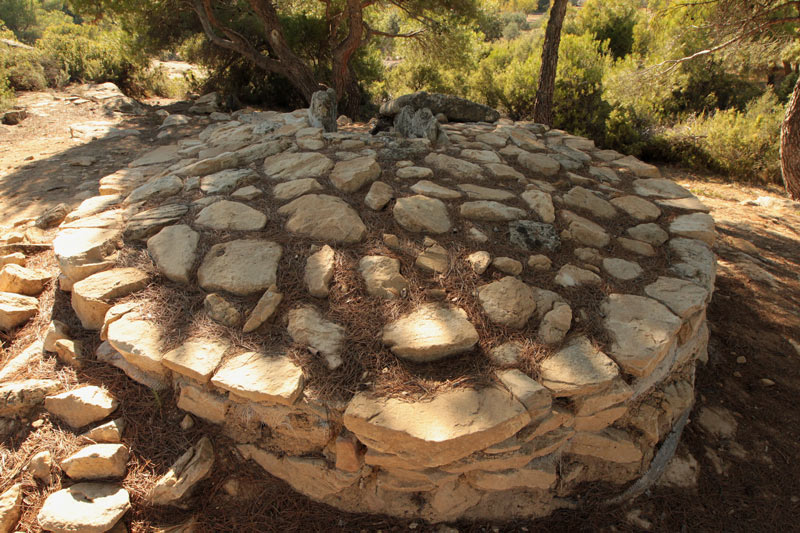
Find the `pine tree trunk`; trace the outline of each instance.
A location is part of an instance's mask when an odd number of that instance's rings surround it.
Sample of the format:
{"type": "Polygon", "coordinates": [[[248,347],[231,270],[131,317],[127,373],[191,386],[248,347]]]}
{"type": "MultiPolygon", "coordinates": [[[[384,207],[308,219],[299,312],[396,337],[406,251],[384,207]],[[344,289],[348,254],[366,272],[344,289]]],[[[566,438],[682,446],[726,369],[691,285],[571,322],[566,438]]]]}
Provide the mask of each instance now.
{"type": "Polygon", "coordinates": [[[781,128],[780,151],[781,167],[784,184],[787,192],[793,200],[800,200],[800,76],[795,85],[781,128]]]}
{"type": "Polygon", "coordinates": [[[534,104],[533,121],[551,126],[553,121],[553,98],[558,58],[558,53],[561,37],[561,32],[567,5],[567,0],[554,0],[551,10],[549,20],[546,28],[539,79],[539,83],[534,104]]]}

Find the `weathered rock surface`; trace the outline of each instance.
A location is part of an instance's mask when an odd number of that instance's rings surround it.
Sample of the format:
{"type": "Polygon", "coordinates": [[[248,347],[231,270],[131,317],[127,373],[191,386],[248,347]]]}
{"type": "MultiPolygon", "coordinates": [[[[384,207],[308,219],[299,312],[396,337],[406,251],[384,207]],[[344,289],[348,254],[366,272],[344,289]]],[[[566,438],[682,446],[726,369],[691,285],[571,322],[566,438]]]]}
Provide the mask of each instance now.
{"type": "Polygon", "coordinates": [[[25,379],[27,380],[16,381],[0,384],[0,416],[5,417],[13,416],[26,411],[42,403],[47,395],[53,393],[61,388],[61,384],[56,380],[44,379],[25,379]]]}
{"type": "Polygon", "coordinates": [[[428,108],[435,115],[441,113],[445,115],[450,122],[494,122],[500,118],[500,114],[490,107],[451,95],[436,93],[428,93],[423,91],[404,95],[383,104],[380,109],[380,115],[393,117],[405,107],[410,105],[414,110],[428,108]]]}
{"type": "Polygon", "coordinates": [[[282,215],[289,215],[286,225],[286,230],[312,239],[331,243],[353,244],[362,241],[366,234],[366,227],[356,211],[342,200],[336,197],[325,195],[308,194],[294,200],[279,209],[278,213],[282,215]]]}
{"type": "Polygon", "coordinates": [[[437,234],[445,233],[450,229],[451,225],[446,205],[441,200],[420,195],[402,198],[397,200],[393,209],[393,214],[396,221],[407,230],[415,232],[423,232],[437,234]]]}
{"type": "Polygon", "coordinates": [[[78,428],[103,419],[115,411],[119,403],[109,392],[96,386],[86,385],[73,390],[45,398],[44,406],[49,412],[61,419],[73,428],[78,428]]]}
{"type": "Polygon", "coordinates": [[[157,234],[147,239],[147,249],[162,274],[172,281],[180,283],[190,283],[191,272],[197,256],[197,249],[200,235],[187,225],[175,225],[166,227],[157,234]]]}
{"type": "Polygon", "coordinates": [[[414,311],[385,326],[382,339],[384,344],[390,347],[393,353],[402,358],[416,362],[428,362],[437,360],[470,350],[478,341],[478,333],[468,319],[465,311],[456,307],[447,307],[436,304],[425,304],[414,311]]]}
{"type": "Polygon", "coordinates": [[[363,156],[347,161],[338,161],[330,174],[330,181],[336,188],[344,192],[351,193],[356,192],[368,183],[370,183],[378,179],[381,173],[381,168],[373,156],[363,156]]]}
{"type": "Polygon", "coordinates": [[[50,495],[45,501],[37,517],[38,523],[44,530],[56,533],[71,533],[79,531],[83,533],[101,533],[111,530],[114,526],[130,508],[130,500],[128,492],[119,486],[100,483],[78,483],[68,488],[60,490],[50,495]]]}
{"type": "Polygon", "coordinates": [[[266,225],[267,216],[263,213],[244,204],[225,200],[221,200],[202,209],[195,220],[195,224],[200,227],[221,231],[254,231],[262,229],[266,225]]]}
{"type": "Polygon", "coordinates": [[[433,400],[425,402],[409,402],[397,399],[373,398],[366,393],[359,393],[350,401],[344,415],[344,425],[363,442],[381,452],[392,454],[424,467],[434,467],[452,462],[506,439],[518,431],[530,421],[530,416],[526,408],[506,391],[498,388],[485,388],[480,390],[466,389],[456,389],[437,395],[433,400]]]}
{"type": "Polygon", "coordinates": [[[265,291],[248,317],[243,328],[243,332],[247,333],[255,330],[270,318],[274,313],[283,298],[283,294],[278,292],[277,287],[273,285],[265,291]]]}
{"type": "Polygon", "coordinates": [[[202,383],[208,382],[221,361],[226,351],[230,348],[230,344],[224,339],[218,339],[197,337],[189,339],[178,347],[166,353],[162,360],[164,366],[172,370],[202,383]]]}
{"type": "Polygon", "coordinates": [[[396,259],[383,256],[365,256],[359,262],[359,272],[365,281],[368,293],[372,296],[380,298],[391,299],[399,298],[404,296],[408,288],[408,282],[400,273],[400,262],[396,259]]]}
{"type": "Polygon", "coordinates": [[[7,264],[0,269],[0,292],[13,293],[30,296],[35,296],[41,293],[45,286],[52,276],[46,273],[31,269],[15,264],[7,264]]]}
{"type": "Polygon", "coordinates": [[[276,180],[289,181],[302,178],[320,178],[329,172],[334,164],[330,159],[323,155],[315,152],[301,152],[292,154],[278,154],[265,158],[263,170],[266,175],[276,180]]]}
{"type": "Polygon", "coordinates": [[[20,295],[14,293],[0,292],[0,330],[7,331],[25,323],[37,313],[38,309],[38,301],[34,297],[20,295]]]}
{"type": "Polygon", "coordinates": [[[492,322],[515,329],[522,328],[536,309],[536,304],[531,287],[514,277],[506,276],[500,280],[493,282],[478,289],[478,300],[486,314],[492,322]]]}
{"type": "Polygon", "coordinates": [[[619,376],[619,370],[616,364],[606,355],[598,349],[594,347],[587,337],[576,337],[566,346],[553,355],[542,362],[540,371],[542,384],[553,392],[557,396],[568,396],[583,395],[595,392],[606,387],[619,376]]]}
{"type": "Polygon", "coordinates": [[[220,367],[211,379],[211,383],[240,397],[259,402],[272,402],[287,405],[292,405],[302,392],[304,381],[302,370],[287,357],[283,355],[276,356],[252,352],[246,352],[227,359],[220,367]]]}
{"type": "Polygon", "coordinates": [[[114,299],[126,296],[147,286],[150,278],[146,273],[134,268],[117,268],[94,274],[74,284],[71,296],[71,303],[72,307],[85,329],[99,330],[103,326],[106,313],[111,307],[111,303],[114,299]]]}
{"type": "Polygon", "coordinates": [[[289,312],[288,319],[288,330],[293,339],[297,343],[305,345],[319,353],[324,357],[330,370],[338,368],[342,363],[341,354],[345,338],[345,331],[343,327],[330,321],[324,319],[316,309],[309,307],[300,307],[289,312]]]}
{"type": "Polygon", "coordinates": [[[95,444],[84,447],[61,462],[61,467],[65,474],[74,480],[94,480],[106,478],[121,478],[125,476],[127,462],[129,458],[129,449],[121,444],[107,444],[95,444]]]}
{"type": "Polygon", "coordinates": [[[197,444],[185,452],[156,483],[149,495],[148,499],[155,505],[175,505],[190,494],[196,485],[210,473],[214,463],[214,451],[212,443],[208,437],[203,437],[197,444]]]}
{"type": "Polygon", "coordinates": [[[460,208],[460,213],[462,217],[472,220],[486,221],[491,222],[505,222],[517,220],[524,218],[526,214],[524,210],[493,201],[473,201],[463,203],[460,208]]]}
{"type": "Polygon", "coordinates": [[[206,255],[197,273],[198,281],[201,287],[208,291],[224,290],[239,295],[245,295],[257,293],[266,289],[275,283],[278,263],[282,254],[282,247],[275,242],[253,239],[242,239],[214,245],[206,255]]]}
{"type": "Polygon", "coordinates": [[[329,246],[325,244],[320,250],[313,254],[307,259],[305,268],[304,281],[309,292],[313,296],[319,298],[326,298],[329,293],[329,285],[332,278],[335,264],[335,251],[329,246]]]}

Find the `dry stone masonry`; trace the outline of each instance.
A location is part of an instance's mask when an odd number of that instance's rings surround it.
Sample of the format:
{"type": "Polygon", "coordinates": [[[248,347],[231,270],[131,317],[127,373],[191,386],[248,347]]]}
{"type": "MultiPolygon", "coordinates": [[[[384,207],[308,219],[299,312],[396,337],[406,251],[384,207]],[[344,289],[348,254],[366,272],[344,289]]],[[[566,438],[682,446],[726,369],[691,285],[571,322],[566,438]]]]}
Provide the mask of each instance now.
{"type": "MultiPolygon", "coordinates": [[[[137,381],[157,389],[175,388],[180,409],[221,427],[237,444],[239,454],[313,499],[344,509],[444,521],[466,518],[503,519],[540,516],[574,502],[588,482],[621,489],[647,471],[659,445],[694,399],[694,362],[705,357],[708,335],[705,313],[715,285],[714,223],[701,202],[652,166],[613,151],[597,149],[591,141],[533,123],[504,120],[482,108],[453,108],[452,103],[423,93],[382,111],[417,134],[411,139],[389,130],[370,135],[363,125],[335,124],[323,100],[315,101],[314,112],[238,112],[212,123],[198,136],[167,145],[102,179],[100,192],[65,217],[54,243],[62,290],[71,291],[72,305],[85,328],[97,330],[103,342],[96,354],[80,354],[62,324],[52,324],[46,349],[109,362],[137,381]],[[156,310],[141,290],[153,283],[180,296],[181,307],[156,310]],[[132,252],[151,259],[152,266],[129,266],[132,252]],[[164,313],[178,314],[171,328],[163,326],[164,313]]],[[[57,530],[91,498],[103,510],[85,530],[103,530],[130,507],[125,490],[92,482],[98,467],[105,477],[124,476],[128,449],[101,436],[122,432],[111,422],[93,429],[95,442],[60,464],[67,475],[87,480],[50,496],[38,519],[43,527],[57,530]]],[[[85,387],[56,395],[51,382],[1,386],[5,413],[37,401],[76,430],[112,415],[117,402],[101,389],[85,387]]],[[[0,273],[0,329],[15,328],[39,312],[35,296],[46,280],[10,257],[0,273]]],[[[171,506],[213,467],[214,452],[206,438],[188,450],[159,482],[150,499],[171,506]]]]}

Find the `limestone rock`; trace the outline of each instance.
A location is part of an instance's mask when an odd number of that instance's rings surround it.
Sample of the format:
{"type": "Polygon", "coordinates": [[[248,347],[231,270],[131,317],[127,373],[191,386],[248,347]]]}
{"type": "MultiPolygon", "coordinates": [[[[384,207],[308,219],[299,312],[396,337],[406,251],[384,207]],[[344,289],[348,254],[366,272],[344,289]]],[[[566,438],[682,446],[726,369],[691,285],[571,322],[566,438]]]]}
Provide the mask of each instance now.
{"type": "Polygon", "coordinates": [[[220,367],[211,379],[211,383],[240,397],[256,402],[267,402],[291,405],[295,402],[302,392],[304,384],[302,369],[294,363],[286,356],[272,356],[255,352],[246,352],[227,359],[220,367]]]}
{"type": "Polygon", "coordinates": [[[20,381],[13,381],[6,383],[0,384],[0,417],[7,417],[22,413],[42,403],[45,399],[46,395],[51,394],[61,388],[61,384],[57,380],[43,379],[27,379],[20,381]]]}
{"type": "Polygon", "coordinates": [[[356,211],[341,199],[333,196],[308,194],[294,200],[279,209],[278,214],[290,216],[286,224],[287,231],[316,240],[332,243],[352,244],[362,241],[366,235],[366,227],[356,211]]]}
{"type": "Polygon", "coordinates": [[[642,457],[642,452],[636,445],[630,435],[623,431],[613,428],[609,428],[597,433],[581,432],[577,433],[571,442],[569,453],[589,456],[616,463],[631,463],[640,461],[642,457]]]}
{"type": "Polygon", "coordinates": [[[377,181],[372,184],[365,198],[365,203],[371,210],[379,211],[385,207],[394,196],[394,192],[391,186],[383,182],[377,181]]]}
{"type": "Polygon", "coordinates": [[[134,189],[125,199],[125,203],[130,204],[134,204],[140,202],[147,202],[153,200],[165,199],[182,191],[183,187],[183,182],[178,176],[172,175],[168,175],[149,182],[134,189]]]}
{"type": "Polygon", "coordinates": [[[696,283],[710,291],[713,291],[716,272],[716,259],[712,250],[705,243],[694,239],[674,238],[669,241],[670,252],[674,254],[673,258],[672,269],[679,277],[696,283]]]}
{"type": "Polygon", "coordinates": [[[167,473],[158,480],[148,496],[149,501],[156,505],[174,505],[190,494],[196,485],[202,480],[209,475],[214,463],[214,451],[212,443],[208,437],[204,437],[196,444],[175,461],[167,473]]]}
{"type": "Polygon", "coordinates": [[[178,347],[165,354],[162,360],[164,366],[180,374],[184,375],[202,383],[208,382],[230,345],[225,339],[191,338],[178,347]]]}
{"type": "Polygon", "coordinates": [[[563,287],[576,287],[586,285],[598,285],[602,283],[602,279],[598,275],[591,271],[583,269],[571,264],[568,264],[561,267],[555,277],[555,283],[563,287]]]}
{"type": "Polygon", "coordinates": [[[93,480],[105,478],[121,478],[125,475],[129,452],[128,448],[121,444],[95,444],[84,447],[61,462],[61,467],[65,474],[74,480],[93,480]]]}
{"type": "Polygon", "coordinates": [[[716,237],[715,226],[713,218],[706,213],[693,213],[676,217],[670,224],[669,229],[669,233],[683,237],[697,239],[702,241],[712,247],[716,237]]]}
{"type": "Polygon", "coordinates": [[[191,413],[203,419],[216,424],[223,424],[227,413],[228,401],[222,396],[187,383],[182,383],[180,389],[180,394],[177,403],[178,408],[191,413]]]}
{"type": "Polygon", "coordinates": [[[616,159],[611,162],[612,166],[624,168],[629,170],[637,176],[644,178],[651,178],[655,179],[660,178],[661,175],[659,169],[653,165],[642,162],[633,156],[626,156],[620,159],[616,159]]]}
{"type": "MultiPolygon", "coordinates": [[[[156,391],[163,391],[169,389],[172,385],[168,373],[162,368],[156,371],[145,370],[128,360],[107,341],[104,341],[97,349],[95,353],[97,360],[111,365],[123,371],[132,380],[156,391]]],[[[142,364],[141,360],[136,363],[142,364]]]]}
{"type": "Polygon", "coordinates": [[[335,251],[329,246],[325,245],[320,250],[308,257],[305,268],[304,281],[309,292],[313,296],[319,298],[327,298],[329,291],[329,285],[332,278],[335,264],[335,251]]]}
{"type": "Polygon", "coordinates": [[[248,317],[243,328],[243,332],[246,333],[253,331],[259,327],[272,316],[283,298],[283,294],[278,292],[277,287],[273,285],[265,291],[248,317]]]}
{"type": "Polygon", "coordinates": [[[610,241],[610,236],[601,226],[585,218],[579,216],[567,210],[562,210],[559,214],[563,221],[567,225],[567,229],[561,234],[562,238],[573,240],[582,245],[600,248],[607,246],[610,241]]]}
{"type": "Polygon", "coordinates": [[[489,356],[492,361],[501,366],[517,365],[524,349],[524,345],[518,341],[509,341],[493,348],[489,352],[489,356]]]}
{"type": "Polygon", "coordinates": [[[692,282],[664,276],[660,276],[657,281],[645,287],[645,294],[667,306],[671,311],[681,318],[685,319],[701,310],[706,303],[709,295],[707,290],[692,282]]]}
{"type": "Polygon", "coordinates": [[[82,439],[95,443],[120,443],[126,424],[125,420],[122,418],[118,418],[89,430],[81,435],[82,439]]]}
{"type": "Polygon", "coordinates": [[[64,421],[73,428],[79,428],[91,423],[101,420],[115,411],[119,403],[112,395],[105,390],[95,386],[86,385],[73,390],[45,398],[45,408],[51,413],[64,421]]]}
{"type": "MultiPolygon", "coordinates": [[[[250,169],[231,169],[221,170],[213,169],[213,173],[205,172],[210,175],[204,176],[200,181],[200,190],[207,195],[224,194],[229,193],[247,181],[257,175],[250,169]]],[[[202,173],[197,175],[203,175],[202,173]]]]}
{"type": "Polygon", "coordinates": [[[659,246],[665,242],[666,242],[669,237],[667,233],[659,226],[653,223],[645,223],[629,228],[627,231],[628,235],[635,239],[655,246],[659,246]]]}
{"type": "Polygon", "coordinates": [[[347,161],[340,161],[336,163],[330,175],[331,183],[338,189],[344,192],[351,193],[358,191],[365,185],[378,179],[381,173],[381,168],[373,156],[363,156],[347,161]]]}
{"type": "Polygon", "coordinates": [[[308,194],[322,191],[324,189],[315,178],[302,178],[297,180],[276,184],[273,188],[273,193],[276,200],[283,201],[290,200],[308,194]]]}
{"type": "Polygon", "coordinates": [[[186,225],[175,225],[166,227],[157,234],[147,240],[148,251],[162,274],[172,281],[180,283],[190,283],[191,271],[196,259],[197,248],[199,241],[199,234],[186,225]]]}
{"type": "Polygon", "coordinates": [[[20,252],[14,252],[9,254],[4,255],[0,255],[0,267],[10,264],[15,264],[21,266],[25,266],[26,260],[25,255],[20,252]]]}
{"type": "Polygon", "coordinates": [[[414,265],[425,271],[440,273],[444,273],[448,271],[450,267],[450,263],[448,251],[439,244],[434,242],[423,250],[417,257],[414,265]]]}
{"type": "Polygon", "coordinates": [[[150,321],[142,319],[137,313],[127,313],[108,325],[107,335],[108,341],[113,348],[121,353],[125,360],[142,370],[164,376],[167,372],[162,365],[162,360],[164,352],[164,345],[163,333],[158,325],[150,321]]]}
{"type": "Polygon", "coordinates": [[[514,194],[505,190],[483,187],[471,184],[462,184],[457,187],[462,190],[470,199],[479,200],[506,201],[515,198],[514,194]]]}
{"type": "Polygon", "coordinates": [[[25,323],[37,313],[38,309],[38,302],[36,298],[20,295],[14,293],[0,292],[0,330],[8,331],[25,323]]]}
{"type": "MultiPolygon", "coordinates": [[[[429,153],[424,160],[425,164],[430,166],[443,173],[459,179],[483,179],[482,170],[480,166],[445,154],[437,153],[429,153]]],[[[428,178],[430,175],[424,176],[412,176],[418,179],[428,178]]]]}
{"type": "Polygon", "coordinates": [[[253,239],[241,239],[219,244],[212,246],[203,261],[197,272],[199,286],[208,291],[224,290],[237,295],[247,295],[256,293],[264,290],[275,283],[278,264],[282,254],[282,247],[275,242],[253,239]]]}
{"type": "Polygon", "coordinates": [[[635,193],[641,196],[671,199],[678,198],[688,198],[693,196],[688,190],[676,183],[668,179],[663,179],[659,177],[652,177],[649,179],[638,179],[633,182],[635,193]]]}
{"type": "Polygon", "coordinates": [[[492,266],[496,269],[507,274],[516,276],[522,273],[523,269],[522,263],[514,259],[507,257],[497,257],[492,262],[492,266]]]}
{"type": "Polygon", "coordinates": [[[711,209],[694,196],[691,196],[686,198],[656,200],[656,203],[663,207],[687,211],[699,211],[707,213],[711,209]]]}
{"type": "Polygon", "coordinates": [[[322,154],[314,152],[299,152],[297,153],[283,153],[274,155],[266,158],[263,169],[265,174],[269,177],[276,180],[289,181],[301,178],[318,178],[324,176],[332,168],[334,164],[329,158],[322,154]]]}
{"type": "Polygon", "coordinates": [[[491,262],[491,256],[489,252],[483,251],[474,252],[467,257],[467,260],[476,274],[481,275],[486,271],[489,266],[491,262]]]}
{"type": "Polygon", "coordinates": [[[609,202],[613,205],[638,221],[645,222],[657,219],[661,215],[661,210],[654,204],[638,196],[629,196],[616,197],[609,202]]]}
{"type": "Polygon", "coordinates": [[[681,325],[681,321],[664,306],[658,302],[649,298],[633,295],[611,294],[601,306],[601,312],[605,317],[604,323],[613,338],[609,353],[625,371],[638,377],[648,376],[669,350],[681,325]]]}
{"type": "Polygon", "coordinates": [[[604,258],[602,263],[603,265],[603,269],[616,279],[627,281],[635,279],[643,274],[643,270],[637,263],[618,258],[604,258]]]}
{"type": "Polygon", "coordinates": [[[463,203],[460,208],[460,213],[462,217],[472,220],[495,222],[512,221],[524,218],[526,214],[523,210],[493,201],[473,201],[463,203]]]}
{"type": "Polygon", "coordinates": [[[478,289],[478,299],[484,311],[492,322],[514,329],[522,328],[536,309],[536,304],[531,287],[514,277],[508,276],[483,286],[478,289]]]}
{"type": "Polygon", "coordinates": [[[572,318],[572,311],[570,306],[566,303],[556,302],[551,310],[546,313],[541,322],[538,330],[538,334],[542,341],[547,344],[555,344],[561,342],[565,337],[571,326],[572,318]]]}
{"type": "Polygon", "coordinates": [[[138,213],[131,218],[125,228],[125,238],[131,240],[144,240],[157,233],[164,227],[175,223],[188,212],[189,208],[187,205],[179,204],[168,204],[138,213]]]}
{"type": "Polygon", "coordinates": [[[446,206],[441,200],[420,195],[416,195],[411,197],[401,198],[397,200],[393,209],[393,214],[396,221],[407,230],[415,232],[422,232],[438,234],[445,233],[450,229],[451,225],[446,206]]]}
{"type": "Polygon", "coordinates": [[[390,347],[393,353],[402,358],[416,362],[427,362],[439,360],[471,349],[478,342],[478,333],[467,318],[466,312],[456,307],[445,307],[438,304],[424,304],[415,310],[384,326],[382,342],[390,347]]]}
{"type": "Polygon", "coordinates": [[[420,179],[431,178],[434,174],[432,169],[425,167],[409,166],[407,167],[399,168],[394,175],[401,179],[420,179]]]}
{"type": "Polygon", "coordinates": [[[0,292],[14,293],[29,296],[35,296],[41,293],[47,283],[52,277],[51,275],[14,264],[7,264],[0,269],[0,292]]]}
{"type": "Polygon", "coordinates": [[[53,250],[63,273],[74,282],[84,278],[99,270],[86,271],[85,265],[96,264],[106,259],[117,247],[121,242],[121,233],[115,229],[92,228],[61,230],[53,241],[53,250]]]}
{"type": "Polygon", "coordinates": [[[319,353],[325,358],[329,369],[334,370],[342,364],[341,355],[345,338],[345,329],[339,325],[324,319],[315,308],[307,307],[300,307],[289,312],[288,319],[288,330],[294,342],[305,345],[319,353]]]}
{"type": "Polygon", "coordinates": [[[430,401],[408,401],[401,399],[374,398],[367,393],[359,393],[350,401],[344,414],[344,425],[369,447],[384,453],[394,454],[420,467],[435,467],[453,462],[508,438],[530,422],[530,416],[526,408],[505,390],[493,386],[479,390],[464,388],[454,389],[437,395],[430,401]]]}
{"type": "Polygon", "coordinates": [[[400,297],[404,297],[408,288],[408,282],[400,273],[400,262],[396,259],[383,256],[364,256],[359,262],[359,271],[366,283],[367,291],[371,296],[388,299],[394,299],[400,297]]]}
{"type": "Polygon", "coordinates": [[[457,96],[421,91],[404,95],[381,105],[380,115],[393,117],[408,105],[414,110],[427,108],[435,115],[442,113],[452,122],[496,122],[500,117],[499,112],[485,105],[479,104],[457,96]]]}
{"type": "Polygon", "coordinates": [[[51,471],[52,467],[52,455],[49,450],[45,450],[38,453],[32,457],[27,469],[35,479],[42,481],[44,484],[49,485],[52,481],[52,475],[51,471]]]}
{"type": "Polygon", "coordinates": [[[454,199],[459,198],[463,195],[458,191],[447,188],[427,180],[421,180],[412,186],[411,190],[419,195],[421,195],[433,198],[444,199],[454,199]]]}
{"type": "Polygon", "coordinates": [[[532,189],[522,192],[521,197],[529,206],[532,211],[538,215],[542,222],[550,224],[554,222],[555,220],[554,208],[551,195],[543,191],[532,189]]]}
{"type": "Polygon", "coordinates": [[[68,488],[60,490],[50,495],[45,501],[37,517],[38,523],[44,530],[56,533],[73,533],[79,531],[83,533],[102,533],[110,530],[130,508],[130,501],[128,492],[124,489],[115,485],[100,483],[78,483],[68,488]]]}
{"type": "Polygon", "coordinates": [[[518,160],[519,164],[531,171],[548,177],[555,176],[559,171],[562,165],[555,159],[546,155],[538,153],[526,153],[519,154],[518,160]]]}
{"type": "Polygon", "coordinates": [[[654,257],[656,254],[655,250],[652,245],[638,240],[621,237],[617,238],[617,243],[623,248],[634,253],[647,257],[654,257]]]}
{"type": "Polygon", "coordinates": [[[566,346],[542,362],[540,368],[540,374],[543,385],[552,391],[555,396],[576,396],[589,394],[604,389],[619,377],[619,370],[616,364],[605,354],[593,346],[591,342],[585,337],[581,336],[574,339],[566,346]]]}
{"type": "Polygon", "coordinates": [[[71,298],[72,307],[85,329],[99,330],[103,326],[106,313],[111,307],[111,300],[123,297],[146,287],[149,281],[149,275],[135,268],[117,268],[94,274],[76,283],[73,287],[71,298]]]}
{"type": "Polygon", "coordinates": [[[548,459],[537,459],[518,469],[493,472],[475,471],[468,474],[467,478],[470,484],[476,488],[487,491],[509,491],[513,489],[544,490],[553,486],[557,479],[555,462],[548,459]]]}
{"type": "Polygon", "coordinates": [[[195,224],[201,227],[221,231],[256,231],[261,229],[266,225],[267,219],[265,214],[242,203],[225,200],[221,200],[210,205],[201,210],[195,220],[195,224]]]}
{"type": "Polygon", "coordinates": [[[582,187],[578,186],[571,189],[563,198],[565,204],[569,207],[590,212],[595,216],[606,220],[612,219],[617,215],[617,211],[615,207],[607,201],[601,198],[591,191],[582,187]]]}
{"type": "Polygon", "coordinates": [[[549,412],[552,402],[550,391],[537,382],[532,379],[518,369],[501,370],[497,374],[500,381],[509,391],[514,397],[524,405],[531,414],[532,418],[536,418],[544,412],[549,412]]]}
{"type": "Polygon", "coordinates": [[[529,267],[533,268],[535,270],[544,271],[549,270],[552,266],[552,262],[548,256],[541,254],[537,254],[529,256],[527,263],[529,267]]]}
{"type": "MultiPolygon", "coordinates": [[[[41,341],[34,341],[14,357],[6,360],[5,364],[0,369],[0,382],[9,381],[16,375],[23,375],[27,372],[42,359],[42,355],[45,343],[41,341]]],[[[55,350],[54,341],[51,345],[55,350]]]]}
{"type": "Polygon", "coordinates": [[[68,339],[59,339],[55,344],[55,352],[60,360],[70,365],[80,368],[83,363],[83,360],[82,342],[68,339]]]}

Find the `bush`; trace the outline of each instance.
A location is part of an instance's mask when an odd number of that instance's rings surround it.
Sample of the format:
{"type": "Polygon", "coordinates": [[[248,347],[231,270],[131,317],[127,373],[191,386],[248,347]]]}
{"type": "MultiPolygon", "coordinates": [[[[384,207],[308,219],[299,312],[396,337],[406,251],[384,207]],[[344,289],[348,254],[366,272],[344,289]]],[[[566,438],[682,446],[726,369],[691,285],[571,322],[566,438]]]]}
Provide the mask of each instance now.
{"type": "Polygon", "coordinates": [[[731,109],[691,117],[665,133],[665,138],[678,147],[688,144],[699,148],[701,154],[679,152],[681,159],[687,164],[696,168],[705,168],[727,174],[748,181],[781,183],[779,144],[780,129],[785,111],[773,91],[769,90],[761,96],[751,101],[743,111],[731,109]]]}

